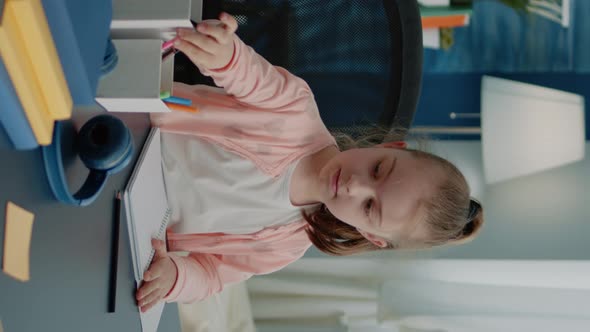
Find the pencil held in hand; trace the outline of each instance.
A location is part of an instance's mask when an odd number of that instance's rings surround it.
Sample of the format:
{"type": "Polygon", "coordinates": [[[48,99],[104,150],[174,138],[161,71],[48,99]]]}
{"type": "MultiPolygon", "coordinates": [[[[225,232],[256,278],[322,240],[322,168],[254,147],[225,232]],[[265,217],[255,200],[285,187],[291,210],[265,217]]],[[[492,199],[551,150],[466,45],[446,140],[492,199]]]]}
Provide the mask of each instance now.
{"type": "Polygon", "coordinates": [[[172,39],[167,41],[163,42],[162,47],[162,52],[164,52],[173,47],[174,43],[178,38],[179,37],[176,37],[172,39]]]}

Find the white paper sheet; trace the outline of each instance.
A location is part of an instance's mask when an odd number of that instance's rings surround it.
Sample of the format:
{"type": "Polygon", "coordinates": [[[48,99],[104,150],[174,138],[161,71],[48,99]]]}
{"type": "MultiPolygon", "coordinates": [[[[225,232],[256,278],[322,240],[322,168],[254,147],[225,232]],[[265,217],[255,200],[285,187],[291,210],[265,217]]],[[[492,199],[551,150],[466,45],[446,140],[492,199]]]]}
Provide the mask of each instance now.
{"type": "MultiPolygon", "coordinates": [[[[147,138],[135,168],[125,191],[124,201],[125,205],[130,244],[132,254],[136,284],[140,286],[143,279],[143,274],[149,266],[154,253],[151,242],[152,238],[164,239],[171,211],[168,207],[162,171],[161,162],[160,132],[158,128],[153,128],[147,138]]],[[[145,313],[140,313],[142,331],[147,332],[156,331],[165,303],[161,302],[145,313]]]]}

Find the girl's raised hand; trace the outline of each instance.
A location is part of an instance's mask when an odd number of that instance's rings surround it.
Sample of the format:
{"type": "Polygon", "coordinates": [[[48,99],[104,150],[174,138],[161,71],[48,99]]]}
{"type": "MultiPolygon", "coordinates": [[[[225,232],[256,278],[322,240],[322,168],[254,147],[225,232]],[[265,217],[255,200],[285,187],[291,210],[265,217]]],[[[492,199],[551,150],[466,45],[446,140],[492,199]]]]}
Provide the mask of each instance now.
{"type": "Polygon", "coordinates": [[[179,50],[189,57],[193,63],[202,68],[212,70],[224,68],[231,61],[234,51],[234,47],[233,36],[238,26],[237,21],[230,15],[226,13],[222,13],[219,20],[208,20],[198,23],[196,29],[192,29],[182,28],[177,30],[178,38],[174,45],[179,50]]]}
{"type": "Polygon", "coordinates": [[[149,268],[143,275],[143,284],[136,293],[136,299],[141,311],[145,312],[156,304],[169,293],[176,281],[177,275],[177,270],[175,265],[166,250],[164,242],[156,239],[152,239],[152,245],[155,250],[154,257],[149,268]]]}

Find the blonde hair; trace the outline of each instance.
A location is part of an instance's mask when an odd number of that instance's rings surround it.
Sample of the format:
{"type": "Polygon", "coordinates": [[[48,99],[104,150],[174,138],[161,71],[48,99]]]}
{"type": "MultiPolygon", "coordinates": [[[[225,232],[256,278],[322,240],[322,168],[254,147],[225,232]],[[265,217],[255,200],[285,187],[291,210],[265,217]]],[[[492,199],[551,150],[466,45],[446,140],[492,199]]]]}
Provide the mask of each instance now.
{"type": "MultiPolygon", "coordinates": [[[[450,162],[440,157],[420,150],[408,149],[415,157],[432,162],[440,167],[447,176],[438,185],[436,194],[420,203],[426,210],[426,216],[423,221],[429,231],[429,239],[420,243],[406,241],[398,243],[390,243],[384,248],[378,247],[368,240],[353,227],[335,217],[323,204],[311,213],[307,213],[302,210],[302,215],[309,224],[307,234],[314,245],[321,251],[331,255],[340,256],[385,249],[410,248],[425,248],[448,244],[459,244],[471,241],[479,232],[483,223],[483,210],[480,203],[470,198],[469,187],[462,173],[450,162]]],[[[378,127],[366,127],[362,128],[347,128],[346,132],[341,130],[332,132],[341,151],[356,148],[373,147],[380,143],[392,141],[401,141],[405,136],[407,130],[399,129],[388,131],[378,127]]]]}

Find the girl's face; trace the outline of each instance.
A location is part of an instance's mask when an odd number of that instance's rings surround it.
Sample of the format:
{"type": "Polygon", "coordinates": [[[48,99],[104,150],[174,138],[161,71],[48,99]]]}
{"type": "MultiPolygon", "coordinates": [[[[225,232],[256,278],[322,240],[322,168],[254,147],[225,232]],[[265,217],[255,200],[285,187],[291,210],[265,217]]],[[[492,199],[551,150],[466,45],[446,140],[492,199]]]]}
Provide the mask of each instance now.
{"type": "Polygon", "coordinates": [[[382,247],[391,241],[396,242],[405,240],[424,241],[428,236],[423,220],[425,212],[420,203],[433,195],[442,175],[440,170],[432,162],[414,157],[412,153],[402,148],[394,148],[396,145],[386,144],[387,147],[381,146],[370,148],[354,149],[341,152],[327,162],[320,172],[321,187],[325,188],[322,202],[335,217],[355,227],[368,239],[375,244],[382,247]]]}

